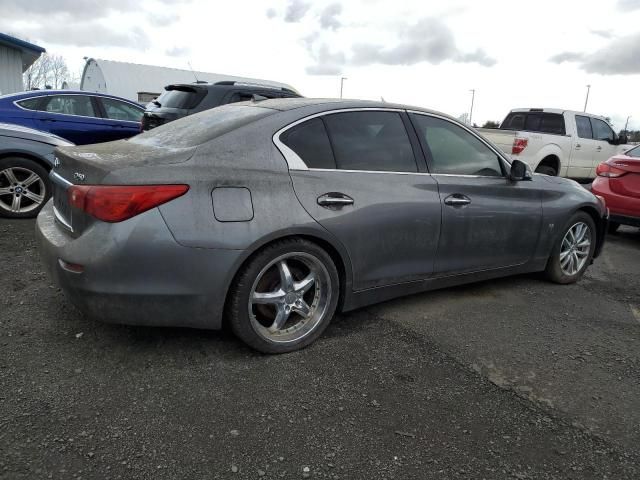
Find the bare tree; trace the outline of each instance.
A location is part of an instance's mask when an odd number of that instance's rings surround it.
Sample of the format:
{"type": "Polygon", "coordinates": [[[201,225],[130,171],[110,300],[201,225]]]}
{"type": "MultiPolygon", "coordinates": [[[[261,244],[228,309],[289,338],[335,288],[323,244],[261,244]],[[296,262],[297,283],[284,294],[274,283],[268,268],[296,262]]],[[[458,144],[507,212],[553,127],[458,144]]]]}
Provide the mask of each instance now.
{"type": "Polygon", "coordinates": [[[63,83],[71,79],[71,76],[65,60],[63,56],[44,53],[23,73],[23,82],[26,90],[36,89],[51,88],[57,89],[62,88],[63,83]]]}

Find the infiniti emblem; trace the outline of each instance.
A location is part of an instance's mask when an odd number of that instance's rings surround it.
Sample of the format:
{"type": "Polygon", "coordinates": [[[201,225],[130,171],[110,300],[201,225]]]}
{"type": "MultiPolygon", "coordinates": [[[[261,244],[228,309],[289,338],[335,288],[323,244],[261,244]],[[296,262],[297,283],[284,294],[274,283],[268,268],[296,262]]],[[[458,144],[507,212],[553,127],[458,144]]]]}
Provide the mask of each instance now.
{"type": "Polygon", "coordinates": [[[74,179],[78,180],[79,181],[83,181],[85,178],[85,174],[79,172],[75,172],[74,175],[74,179]]]}

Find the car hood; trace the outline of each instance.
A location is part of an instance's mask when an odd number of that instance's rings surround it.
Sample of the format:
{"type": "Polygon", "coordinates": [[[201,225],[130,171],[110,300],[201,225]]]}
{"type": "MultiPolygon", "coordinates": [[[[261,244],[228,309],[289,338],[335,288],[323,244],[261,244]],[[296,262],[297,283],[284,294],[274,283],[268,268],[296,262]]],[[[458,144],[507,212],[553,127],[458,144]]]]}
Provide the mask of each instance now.
{"type": "Polygon", "coordinates": [[[37,130],[22,126],[4,123],[0,123],[0,136],[4,136],[25,139],[48,144],[54,146],[73,146],[74,144],[62,138],[50,133],[37,130]]]}

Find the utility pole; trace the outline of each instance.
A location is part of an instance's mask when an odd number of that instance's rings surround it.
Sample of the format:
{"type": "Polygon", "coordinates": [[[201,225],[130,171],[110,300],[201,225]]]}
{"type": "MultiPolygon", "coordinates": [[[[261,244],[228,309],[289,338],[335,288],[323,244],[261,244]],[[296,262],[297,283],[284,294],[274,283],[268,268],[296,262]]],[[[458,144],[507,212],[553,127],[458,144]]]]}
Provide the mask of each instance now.
{"type": "Polygon", "coordinates": [[[624,131],[625,135],[626,135],[628,131],[627,130],[629,120],[631,117],[632,116],[628,116],[625,123],[624,131]]]}
{"type": "Polygon", "coordinates": [[[471,104],[469,118],[469,125],[471,126],[473,125],[472,121],[472,117],[474,104],[475,93],[475,89],[471,89],[470,91],[472,94],[471,104]]]}
{"type": "Polygon", "coordinates": [[[343,96],[343,88],[344,80],[348,79],[346,78],[348,77],[341,77],[340,88],[340,97],[342,100],[343,96]]]}
{"type": "Polygon", "coordinates": [[[586,85],[587,89],[585,101],[584,110],[582,111],[586,112],[589,95],[591,85],[586,85]]]}

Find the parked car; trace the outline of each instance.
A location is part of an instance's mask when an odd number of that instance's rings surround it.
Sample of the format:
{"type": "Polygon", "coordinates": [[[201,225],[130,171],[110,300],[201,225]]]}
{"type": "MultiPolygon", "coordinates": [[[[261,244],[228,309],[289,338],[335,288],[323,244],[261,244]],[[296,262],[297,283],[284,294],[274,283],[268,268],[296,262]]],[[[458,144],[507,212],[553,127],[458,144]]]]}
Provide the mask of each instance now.
{"type": "Polygon", "coordinates": [[[289,88],[230,81],[221,81],[216,83],[199,82],[187,84],[178,84],[168,85],[163,93],[148,105],[142,121],[142,130],[148,130],[171,121],[202,111],[226,104],[258,99],[289,98],[301,97],[298,93],[289,88]]]}
{"type": "Polygon", "coordinates": [[[506,153],[525,162],[537,173],[580,179],[591,179],[595,177],[595,168],[601,162],[614,155],[629,149],[632,145],[625,145],[628,139],[624,136],[619,137],[605,118],[582,112],[557,109],[530,108],[511,110],[498,129],[477,129],[480,133],[506,153]]]}
{"type": "Polygon", "coordinates": [[[37,234],[40,251],[55,280],[83,312],[108,322],[220,329],[225,317],[236,335],[261,352],[280,353],[302,348],[318,338],[338,309],[346,311],[410,293],[524,272],[545,271],[549,279],[560,284],[578,281],[601,249],[606,230],[606,208],[602,201],[572,180],[532,174],[523,162],[510,159],[472,130],[442,113],[379,102],[297,99],[279,99],[228,105],[193,115],[122,142],[57,149],[59,164],[53,171],[54,197],[38,216],[37,234]]]}
{"type": "Polygon", "coordinates": [[[601,164],[596,169],[597,176],[591,187],[592,192],[605,198],[611,213],[609,227],[609,232],[614,233],[621,224],[640,227],[640,145],[623,154],[614,156],[601,164]]]}
{"type": "Polygon", "coordinates": [[[140,122],[145,108],[138,104],[119,97],[103,94],[80,91],[60,90],[37,90],[2,96],[0,98],[0,122],[20,125],[52,133],[78,145],[105,142],[127,138],[140,133],[140,122]]]}
{"type": "Polygon", "coordinates": [[[18,218],[35,217],[42,207],[51,196],[51,185],[49,179],[49,172],[52,168],[54,163],[54,149],[59,146],[73,146],[73,144],[55,135],[16,125],[0,124],[0,217],[18,218]]]}

